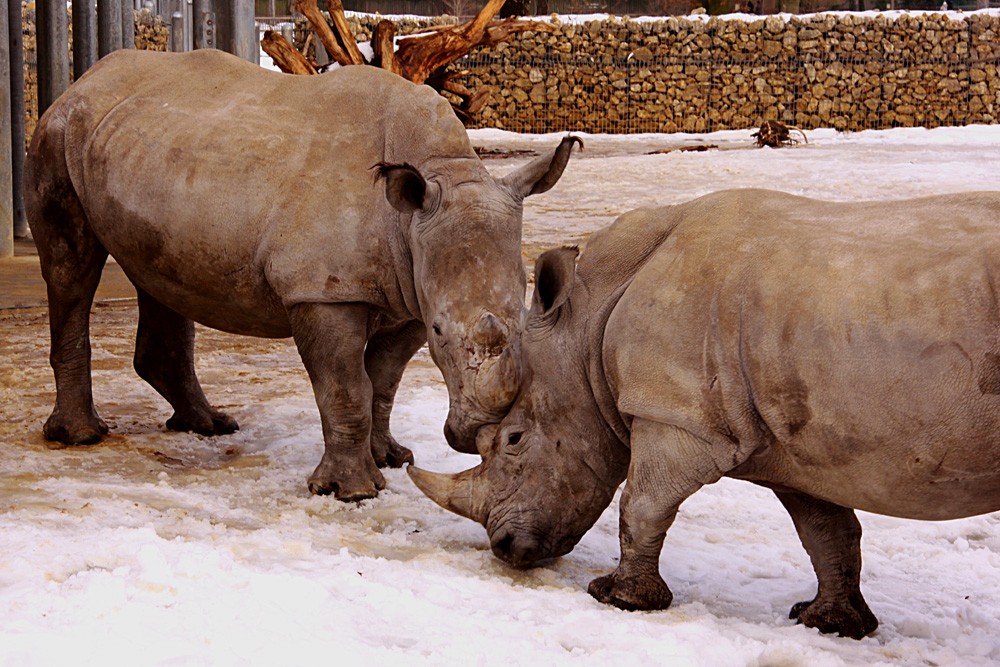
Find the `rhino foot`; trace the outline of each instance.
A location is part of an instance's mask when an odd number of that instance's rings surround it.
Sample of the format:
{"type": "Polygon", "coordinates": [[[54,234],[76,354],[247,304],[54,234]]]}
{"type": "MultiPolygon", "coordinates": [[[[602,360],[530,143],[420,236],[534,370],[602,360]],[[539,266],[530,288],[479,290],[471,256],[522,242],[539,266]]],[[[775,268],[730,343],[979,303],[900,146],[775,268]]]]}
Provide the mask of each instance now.
{"type": "Polygon", "coordinates": [[[620,577],[616,572],[593,580],[588,586],[588,593],[599,601],[628,611],[651,610],[661,610],[669,607],[673,597],[668,587],[658,573],[629,577],[620,577]]]}
{"type": "Polygon", "coordinates": [[[377,496],[378,492],[385,488],[385,480],[371,458],[360,465],[343,465],[342,463],[332,462],[325,456],[308,481],[308,489],[315,495],[333,495],[338,500],[346,502],[354,502],[377,496]]]}
{"type": "Polygon", "coordinates": [[[219,411],[213,410],[205,414],[191,415],[182,415],[177,412],[165,423],[168,429],[181,432],[193,432],[204,436],[227,435],[239,430],[238,422],[228,415],[219,411]]]}
{"type": "Polygon", "coordinates": [[[388,433],[379,436],[373,433],[371,437],[371,453],[378,468],[399,468],[408,463],[412,464],[414,460],[412,451],[402,446],[388,433]]]}
{"type": "Polygon", "coordinates": [[[92,445],[98,443],[109,431],[107,424],[95,414],[83,419],[65,419],[56,410],[48,419],[43,428],[43,435],[46,440],[58,442],[68,446],[92,445]]]}
{"type": "Polygon", "coordinates": [[[814,627],[824,633],[836,633],[840,636],[859,640],[877,629],[878,621],[861,595],[857,594],[845,600],[825,601],[818,599],[796,603],[791,610],[788,617],[809,627],[814,627]]]}

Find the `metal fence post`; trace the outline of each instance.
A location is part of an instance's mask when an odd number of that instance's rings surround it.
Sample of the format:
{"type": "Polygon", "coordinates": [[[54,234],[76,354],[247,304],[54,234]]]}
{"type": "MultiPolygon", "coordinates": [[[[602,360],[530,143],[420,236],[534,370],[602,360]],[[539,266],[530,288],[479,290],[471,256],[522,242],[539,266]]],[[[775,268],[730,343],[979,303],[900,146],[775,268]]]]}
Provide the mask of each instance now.
{"type": "Polygon", "coordinates": [[[185,51],[190,51],[194,49],[194,19],[193,0],[183,0],[184,24],[184,45],[185,51]]]}
{"type": "Polygon", "coordinates": [[[68,21],[68,12],[65,0],[42,0],[36,3],[37,17],[36,42],[38,65],[38,113],[40,117],[44,112],[62,93],[69,85],[68,21]]]}
{"type": "Polygon", "coordinates": [[[232,17],[231,26],[232,48],[231,53],[248,61],[256,63],[259,56],[259,45],[255,40],[256,34],[254,12],[254,0],[232,0],[232,17]]]}
{"type": "Polygon", "coordinates": [[[122,39],[122,48],[131,49],[135,49],[135,13],[134,0],[121,0],[121,17],[122,39]]]}
{"type": "Polygon", "coordinates": [[[121,0],[97,0],[98,52],[100,58],[122,48],[122,5],[121,0]]]}
{"type": "Polygon", "coordinates": [[[171,17],[170,40],[170,52],[184,52],[184,31],[183,26],[184,22],[182,13],[178,11],[173,13],[171,17]]]}
{"type": "Polygon", "coordinates": [[[96,25],[96,12],[94,2],[90,0],[72,0],[73,54],[73,72],[74,80],[79,78],[97,62],[96,25]]]}
{"type": "Polygon", "coordinates": [[[8,0],[8,14],[10,85],[11,148],[13,236],[17,238],[26,236],[28,232],[22,188],[25,153],[24,79],[23,37],[22,30],[22,11],[21,4],[15,0],[8,0]]]}
{"type": "Polygon", "coordinates": [[[9,19],[8,7],[6,5],[0,13],[0,257],[9,257],[13,255],[13,226],[11,148],[10,62],[9,19]]]}
{"type": "Polygon", "coordinates": [[[194,0],[194,22],[195,26],[194,45],[194,49],[216,48],[216,16],[214,6],[214,0],[194,0]]]}

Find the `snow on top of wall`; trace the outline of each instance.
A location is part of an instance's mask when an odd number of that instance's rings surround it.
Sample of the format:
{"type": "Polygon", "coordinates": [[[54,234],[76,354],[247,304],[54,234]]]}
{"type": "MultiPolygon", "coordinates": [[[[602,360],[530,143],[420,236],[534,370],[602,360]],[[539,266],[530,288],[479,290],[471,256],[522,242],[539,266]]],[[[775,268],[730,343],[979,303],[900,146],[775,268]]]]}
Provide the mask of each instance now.
{"type": "MultiPolygon", "coordinates": [[[[614,20],[644,23],[662,21],[672,18],[706,22],[713,18],[728,21],[732,20],[748,22],[753,22],[775,16],[788,23],[791,19],[808,20],[816,16],[833,16],[839,18],[845,17],[874,19],[881,16],[888,20],[897,20],[906,16],[942,15],[953,21],[960,21],[975,15],[1000,16],[1000,7],[966,12],[959,10],[940,11],[932,10],[894,10],[884,11],[874,10],[859,12],[836,11],[805,14],[782,13],[771,15],[736,13],[714,16],[705,13],[680,16],[641,16],[637,17],[613,15],[604,13],[584,14],[574,14],[525,17],[525,19],[575,25],[582,25],[592,21],[603,21],[614,20]]],[[[371,15],[395,21],[403,20],[418,21],[435,17],[411,15],[371,15]]],[[[349,16],[366,16],[361,12],[344,12],[349,16]]]]}

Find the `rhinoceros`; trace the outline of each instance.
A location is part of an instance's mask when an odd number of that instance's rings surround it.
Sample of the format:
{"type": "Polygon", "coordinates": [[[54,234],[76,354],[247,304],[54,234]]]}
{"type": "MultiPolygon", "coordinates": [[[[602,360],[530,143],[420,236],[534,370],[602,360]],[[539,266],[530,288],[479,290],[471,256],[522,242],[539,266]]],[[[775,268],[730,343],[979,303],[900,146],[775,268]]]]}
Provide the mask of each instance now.
{"type": "Polygon", "coordinates": [[[610,503],[621,480],[620,563],[613,573],[594,580],[588,590],[596,599],[628,610],[666,609],[673,597],[657,568],[661,547],[681,503],[698,489],[728,476],[769,487],[788,511],[819,579],[815,599],[794,605],[790,617],[821,630],[860,639],[878,626],[860,591],[861,528],[853,509],[920,520],[954,519],[1000,510],[1000,193],[975,193],[876,203],[830,203],[761,189],[719,192],[678,206],[632,211],[592,237],[574,272],[576,248],[548,250],[535,264],[536,285],[522,341],[523,375],[519,395],[503,422],[480,430],[481,465],[453,476],[409,468],[410,477],[437,503],[486,526],[495,555],[520,566],[568,553],[610,503]]]}
{"type": "Polygon", "coordinates": [[[385,484],[378,466],[400,466],[413,455],[389,434],[389,414],[405,364],[426,340],[449,388],[450,408],[446,430],[454,446],[474,449],[475,428],[502,416],[515,396],[519,361],[514,342],[523,321],[526,278],[520,249],[523,198],[550,189],[561,175],[576,139],[567,136],[558,148],[499,180],[489,176],[448,102],[432,90],[372,67],[348,67],[323,76],[301,77],[271,72],[214,49],[176,55],[127,50],[108,56],[66,91],[42,117],[33,137],[26,164],[26,208],[48,290],[57,405],[44,427],[44,437],[70,445],[98,442],[108,429],[95,410],[91,389],[88,311],[109,253],[137,288],[139,316],[134,367],[175,409],[166,426],[208,435],[230,433],[239,427],[234,419],[210,407],[195,375],[193,360],[194,321],[228,332],[263,337],[293,337],[310,378],[321,415],[325,452],[308,485],[313,492],[350,500],[374,496],[385,484]]]}

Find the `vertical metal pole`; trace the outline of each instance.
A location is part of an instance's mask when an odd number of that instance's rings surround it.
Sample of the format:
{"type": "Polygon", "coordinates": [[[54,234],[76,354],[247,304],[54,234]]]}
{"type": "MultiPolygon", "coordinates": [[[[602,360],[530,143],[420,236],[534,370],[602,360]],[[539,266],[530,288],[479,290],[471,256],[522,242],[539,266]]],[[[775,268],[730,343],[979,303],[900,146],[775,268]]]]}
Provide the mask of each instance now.
{"type": "Polygon", "coordinates": [[[195,26],[194,49],[216,48],[216,17],[214,9],[214,0],[194,0],[194,12],[195,26]]]}
{"type": "Polygon", "coordinates": [[[38,64],[38,109],[39,117],[56,100],[69,85],[69,69],[68,12],[65,0],[42,0],[36,3],[37,21],[36,43],[38,64]]]}
{"type": "Polygon", "coordinates": [[[23,39],[22,26],[22,12],[21,3],[17,0],[8,0],[8,22],[9,40],[11,131],[13,236],[17,238],[26,236],[28,232],[22,188],[25,153],[24,79],[23,39]]]}
{"type": "Polygon", "coordinates": [[[259,53],[259,46],[255,41],[254,0],[232,0],[232,20],[231,24],[232,54],[251,62],[255,62],[259,53]]]}
{"type": "Polygon", "coordinates": [[[13,213],[12,190],[11,146],[10,66],[9,17],[8,7],[5,3],[0,14],[0,257],[9,257],[13,255],[13,213]]]}
{"type": "Polygon", "coordinates": [[[135,23],[135,15],[134,0],[121,0],[121,17],[122,39],[122,48],[131,49],[135,49],[135,37],[134,33],[135,23]]]}
{"type": "Polygon", "coordinates": [[[103,57],[114,51],[121,49],[122,45],[122,18],[121,13],[122,7],[121,0],[97,0],[98,49],[99,57],[103,57]]]}
{"type": "Polygon", "coordinates": [[[184,29],[185,51],[191,51],[194,47],[194,21],[193,0],[184,0],[183,4],[184,20],[184,29]]]}
{"type": "Polygon", "coordinates": [[[96,12],[93,0],[72,0],[73,54],[73,72],[74,80],[78,79],[91,67],[96,63],[97,57],[96,28],[96,12]]]}
{"type": "Polygon", "coordinates": [[[175,52],[184,52],[184,46],[183,14],[179,12],[174,12],[171,17],[170,42],[170,51],[175,52]]]}

